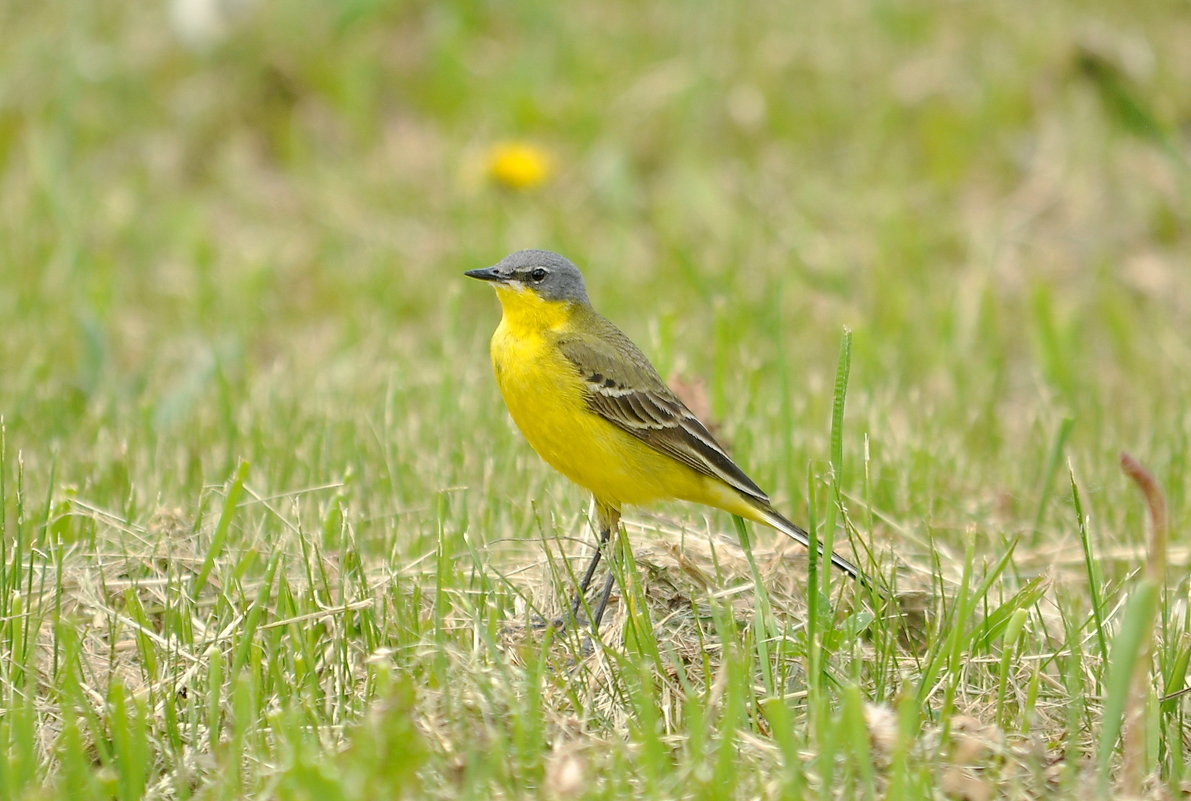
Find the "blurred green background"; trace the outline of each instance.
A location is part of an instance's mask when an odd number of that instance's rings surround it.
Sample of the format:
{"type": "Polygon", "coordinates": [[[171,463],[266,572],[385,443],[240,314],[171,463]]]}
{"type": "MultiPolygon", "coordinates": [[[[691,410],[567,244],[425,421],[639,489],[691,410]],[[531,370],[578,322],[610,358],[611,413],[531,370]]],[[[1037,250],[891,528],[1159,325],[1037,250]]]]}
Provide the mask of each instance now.
{"type": "MultiPolygon", "coordinates": [[[[895,465],[930,472],[935,449],[978,454],[948,478],[973,501],[1000,480],[1019,493],[1021,449],[1046,448],[1064,414],[1078,419],[1074,437],[1093,461],[1130,447],[1182,476],[1187,452],[1191,311],[1187,223],[1191,197],[1185,142],[1191,91],[1190,16],[1182,3],[846,3],[816,4],[248,2],[180,0],[170,4],[49,2],[1,8],[0,107],[3,410],[11,441],[41,473],[56,447],[67,482],[95,483],[103,502],[164,498],[185,505],[199,483],[221,480],[240,457],[270,462],[278,449],[324,437],[328,447],[365,417],[451,422],[433,441],[412,435],[404,450],[454,450],[502,416],[487,376],[483,342],[496,317],[493,300],[458,274],[523,246],[558,249],[585,268],[596,304],[637,339],[662,368],[703,375],[739,449],[783,424],[813,422],[815,430],[785,430],[791,475],[764,475],[767,485],[793,483],[819,450],[840,328],[852,328],[857,350],[853,409],[895,465]],[[503,183],[492,161],[505,142],[521,142],[544,158],[544,180],[525,187],[503,183]],[[795,404],[794,418],[775,416],[775,397],[795,404]],[[128,486],[100,479],[124,470],[128,486]],[[466,413],[438,417],[454,402],[466,413]]],[[[269,484],[318,483],[359,456],[346,451],[286,464],[269,484]]],[[[473,479],[446,457],[443,471],[417,470],[395,504],[473,479]]]]}

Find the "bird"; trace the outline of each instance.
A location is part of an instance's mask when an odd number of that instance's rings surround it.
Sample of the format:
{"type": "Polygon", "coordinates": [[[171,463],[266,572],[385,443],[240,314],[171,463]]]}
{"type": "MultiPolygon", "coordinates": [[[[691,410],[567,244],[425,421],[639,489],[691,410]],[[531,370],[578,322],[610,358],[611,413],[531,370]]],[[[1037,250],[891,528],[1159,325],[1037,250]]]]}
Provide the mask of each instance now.
{"type": "MultiPolygon", "coordinates": [[[[512,419],[530,445],[545,462],[594,496],[598,544],[581,578],[570,611],[575,621],[611,534],[618,529],[624,507],[645,505],[665,499],[677,499],[711,506],[776,529],[809,549],[812,542],[807,532],[777,511],[764,491],[737,465],[708,429],[667,385],[645,355],[622,331],[592,307],[581,272],[569,259],[548,250],[531,249],[514,252],[490,267],[465,271],[466,276],[493,284],[503,313],[489,345],[496,381],[512,419]]],[[[614,578],[608,574],[589,622],[597,631],[609,600],[614,578]]],[[[857,565],[834,553],[829,554],[832,565],[866,586],[872,586],[857,565]]]]}

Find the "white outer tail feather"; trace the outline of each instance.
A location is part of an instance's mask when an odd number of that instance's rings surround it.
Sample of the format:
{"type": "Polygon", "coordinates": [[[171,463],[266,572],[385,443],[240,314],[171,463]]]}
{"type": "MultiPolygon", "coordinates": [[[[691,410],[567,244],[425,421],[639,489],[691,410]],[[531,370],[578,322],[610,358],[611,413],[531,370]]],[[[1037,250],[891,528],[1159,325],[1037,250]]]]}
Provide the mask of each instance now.
{"type": "MultiPolygon", "coordinates": [[[[759,509],[762,515],[770,526],[790,537],[809,550],[811,546],[811,540],[808,533],[782,516],[772,509],[759,509]]],[[[834,553],[825,554],[822,542],[816,542],[817,547],[820,557],[829,556],[833,565],[864,585],[871,586],[868,579],[857,566],[848,560],[834,553]]]]}

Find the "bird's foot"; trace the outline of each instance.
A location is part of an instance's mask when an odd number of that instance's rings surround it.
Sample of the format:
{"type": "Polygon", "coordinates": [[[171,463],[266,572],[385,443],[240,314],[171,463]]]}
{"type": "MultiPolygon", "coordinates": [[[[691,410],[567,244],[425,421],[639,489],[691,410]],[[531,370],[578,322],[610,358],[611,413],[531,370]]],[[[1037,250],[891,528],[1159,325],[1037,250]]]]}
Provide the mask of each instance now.
{"type": "Polygon", "coordinates": [[[566,614],[548,618],[538,615],[534,615],[530,625],[532,629],[540,631],[553,630],[560,632],[566,631],[573,626],[578,629],[588,628],[590,624],[586,615],[581,611],[577,614],[566,614]]]}
{"type": "MultiPolygon", "coordinates": [[[[586,616],[581,613],[577,616],[563,615],[548,619],[539,615],[534,616],[530,625],[531,629],[537,631],[551,631],[556,635],[560,635],[570,630],[581,633],[590,627],[586,616]]],[[[579,643],[579,656],[583,658],[590,656],[594,653],[594,644],[590,635],[584,633],[579,643]]]]}

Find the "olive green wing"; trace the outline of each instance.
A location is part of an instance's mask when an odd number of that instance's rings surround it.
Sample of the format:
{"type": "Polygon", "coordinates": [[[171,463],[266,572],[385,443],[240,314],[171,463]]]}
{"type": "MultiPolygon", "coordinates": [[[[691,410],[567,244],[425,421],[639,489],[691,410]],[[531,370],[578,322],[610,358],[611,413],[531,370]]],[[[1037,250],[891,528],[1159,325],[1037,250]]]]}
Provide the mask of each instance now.
{"type": "Polygon", "coordinates": [[[768,506],[768,497],[733,461],[708,430],[667,386],[641,351],[618,329],[604,318],[597,316],[585,321],[584,333],[560,336],[558,347],[566,359],[574,364],[583,380],[588,409],[658,451],[690,467],[699,473],[722,481],[746,496],[768,506]]]}

